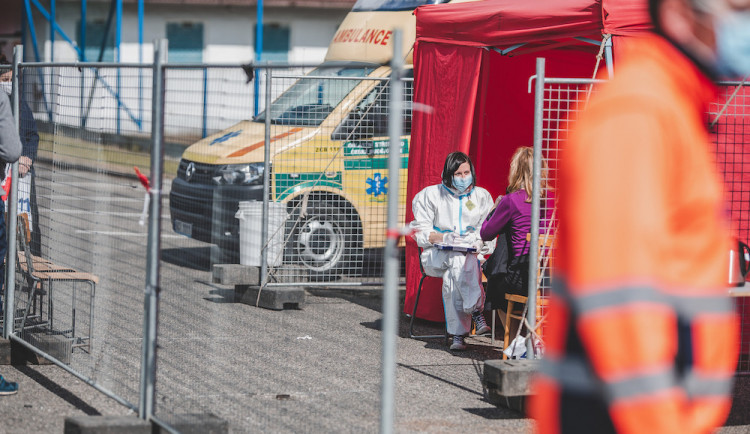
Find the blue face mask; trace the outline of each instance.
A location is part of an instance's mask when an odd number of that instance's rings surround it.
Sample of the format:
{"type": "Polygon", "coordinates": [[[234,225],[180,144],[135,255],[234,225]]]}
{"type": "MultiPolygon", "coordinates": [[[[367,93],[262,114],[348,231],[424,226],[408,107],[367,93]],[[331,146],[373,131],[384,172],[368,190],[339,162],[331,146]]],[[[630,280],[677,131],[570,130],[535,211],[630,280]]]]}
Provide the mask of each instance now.
{"type": "Polygon", "coordinates": [[[745,11],[741,12],[729,12],[718,18],[716,22],[717,68],[719,73],[729,78],[743,78],[750,74],[750,11],[745,11]]]}
{"type": "Polygon", "coordinates": [[[460,177],[454,176],[453,179],[453,185],[456,190],[460,193],[464,192],[473,182],[473,178],[471,174],[467,175],[469,176],[464,177],[460,177]]]}

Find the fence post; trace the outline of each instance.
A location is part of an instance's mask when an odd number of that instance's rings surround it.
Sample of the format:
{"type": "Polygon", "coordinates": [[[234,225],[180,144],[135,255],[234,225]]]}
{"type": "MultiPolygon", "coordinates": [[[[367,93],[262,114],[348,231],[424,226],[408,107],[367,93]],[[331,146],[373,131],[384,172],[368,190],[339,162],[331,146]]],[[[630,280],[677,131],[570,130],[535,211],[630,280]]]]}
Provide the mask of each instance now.
{"type": "Polygon", "coordinates": [[[608,73],[608,77],[612,80],[614,72],[613,60],[612,43],[612,39],[610,36],[605,43],[605,57],[606,65],[608,73]]]}
{"type": "Polygon", "coordinates": [[[207,87],[208,81],[208,67],[204,65],[203,70],[203,86],[202,99],[203,97],[202,106],[202,138],[205,138],[207,135],[207,121],[208,91],[207,87]]]}
{"type": "Polygon", "coordinates": [[[543,127],[543,112],[545,73],[545,58],[536,58],[536,71],[533,142],[534,143],[532,201],[531,228],[531,236],[529,254],[529,275],[528,284],[527,317],[529,330],[528,334],[529,338],[526,342],[527,350],[527,358],[536,358],[533,335],[536,328],[536,305],[539,239],[540,217],[542,151],[543,127]]]}
{"type": "MultiPolygon", "coordinates": [[[[18,161],[12,164],[11,175],[12,183],[7,203],[8,203],[7,229],[7,258],[5,271],[5,286],[3,336],[7,340],[13,332],[15,321],[15,305],[14,294],[15,288],[16,250],[17,228],[18,174],[18,161]]],[[[12,99],[11,103],[16,131],[20,130],[20,95],[19,64],[23,57],[23,46],[15,46],[14,51],[12,70],[12,99]]]]}
{"type": "Polygon", "coordinates": [[[163,160],[164,83],[164,72],[163,65],[166,59],[167,49],[167,39],[155,40],[152,93],[152,139],[150,183],[149,195],[150,199],[146,271],[146,282],[144,302],[144,317],[139,410],[139,418],[149,420],[154,414],[155,379],[156,373],[157,324],[159,295],[160,229],[162,172],[163,160]]]}
{"type": "Polygon", "coordinates": [[[388,159],[388,174],[390,186],[388,192],[387,215],[387,236],[385,248],[382,335],[382,364],[380,434],[392,433],[394,425],[394,405],[396,366],[396,338],[398,331],[398,291],[400,265],[398,243],[400,236],[399,207],[401,152],[401,138],[403,126],[403,87],[402,78],[403,74],[402,33],[400,29],[393,29],[393,55],[391,63],[392,70],[390,82],[389,129],[390,141],[388,159]]]}
{"type": "Polygon", "coordinates": [[[268,266],[267,262],[268,256],[268,246],[269,236],[268,232],[269,216],[270,182],[270,160],[271,114],[271,101],[272,69],[268,66],[266,70],[265,120],[264,143],[264,156],[263,189],[262,220],[261,239],[264,247],[261,252],[260,277],[260,287],[256,304],[257,305],[260,298],[260,292],[267,283],[268,271],[268,266]]]}

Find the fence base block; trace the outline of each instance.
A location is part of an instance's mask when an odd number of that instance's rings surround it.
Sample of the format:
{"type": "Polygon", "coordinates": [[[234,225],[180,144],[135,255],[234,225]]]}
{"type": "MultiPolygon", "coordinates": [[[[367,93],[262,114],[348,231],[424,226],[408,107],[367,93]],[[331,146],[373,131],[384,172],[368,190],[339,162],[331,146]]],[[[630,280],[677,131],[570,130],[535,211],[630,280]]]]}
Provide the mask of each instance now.
{"type": "Polygon", "coordinates": [[[530,378],[539,368],[539,360],[489,360],[485,362],[483,381],[487,400],[497,406],[503,406],[521,412],[525,411],[526,398],[531,394],[530,385],[530,378]]]}
{"type": "Polygon", "coordinates": [[[238,264],[215,264],[212,268],[213,283],[216,283],[226,285],[260,285],[260,267],[247,266],[238,264]]]}
{"type": "Polygon", "coordinates": [[[294,309],[300,309],[304,307],[306,296],[303,288],[291,287],[267,287],[260,291],[260,298],[258,299],[259,286],[241,285],[235,285],[235,302],[247,304],[255,306],[257,301],[259,307],[275,310],[294,309]]]}
{"type": "MultiPolygon", "coordinates": [[[[64,429],[64,434],[150,434],[168,432],[157,425],[133,416],[73,416],[65,418],[64,429]]],[[[181,433],[186,434],[221,434],[228,433],[228,422],[210,414],[181,414],[174,416],[169,422],[171,426],[181,433]]]]}
{"type": "Polygon", "coordinates": [[[11,365],[11,341],[7,339],[0,338],[0,365],[11,365]]]}
{"type": "MultiPolygon", "coordinates": [[[[31,345],[63,363],[70,364],[72,349],[72,340],[59,334],[49,334],[45,332],[25,332],[20,336],[31,345]]],[[[36,364],[41,365],[52,364],[52,362],[23,346],[19,344],[15,344],[12,349],[13,355],[13,364],[36,364]]]]}

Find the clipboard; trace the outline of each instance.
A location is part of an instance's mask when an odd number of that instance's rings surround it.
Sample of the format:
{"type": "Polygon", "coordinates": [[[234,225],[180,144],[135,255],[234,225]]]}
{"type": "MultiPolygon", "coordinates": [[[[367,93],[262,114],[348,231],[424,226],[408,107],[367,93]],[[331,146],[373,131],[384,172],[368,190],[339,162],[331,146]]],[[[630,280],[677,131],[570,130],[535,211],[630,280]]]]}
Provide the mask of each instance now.
{"type": "Polygon", "coordinates": [[[470,253],[476,253],[477,249],[474,246],[458,244],[437,243],[433,245],[433,246],[440,250],[455,251],[470,253]]]}

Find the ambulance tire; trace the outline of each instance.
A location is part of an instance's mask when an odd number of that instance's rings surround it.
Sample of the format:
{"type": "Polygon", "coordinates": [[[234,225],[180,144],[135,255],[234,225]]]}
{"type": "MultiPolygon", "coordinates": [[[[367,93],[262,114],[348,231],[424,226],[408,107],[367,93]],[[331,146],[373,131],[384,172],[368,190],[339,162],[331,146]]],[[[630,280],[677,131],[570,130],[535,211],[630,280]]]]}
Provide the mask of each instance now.
{"type": "Polygon", "coordinates": [[[287,258],[291,257],[292,263],[299,264],[308,271],[309,281],[330,281],[339,279],[342,275],[357,273],[361,270],[363,251],[363,244],[361,223],[355,210],[345,200],[309,200],[304,218],[299,218],[299,208],[292,212],[287,224],[287,234],[291,233],[287,243],[287,258]]]}

